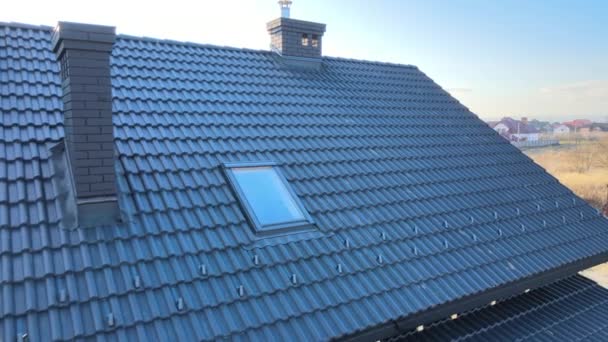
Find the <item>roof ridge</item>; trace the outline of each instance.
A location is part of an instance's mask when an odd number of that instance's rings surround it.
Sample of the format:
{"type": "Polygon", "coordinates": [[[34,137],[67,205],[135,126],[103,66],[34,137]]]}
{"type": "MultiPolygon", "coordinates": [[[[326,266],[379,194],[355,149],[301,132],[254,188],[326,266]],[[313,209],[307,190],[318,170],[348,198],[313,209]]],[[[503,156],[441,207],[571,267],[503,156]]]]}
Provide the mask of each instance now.
{"type": "Polygon", "coordinates": [[[31,24],[18,22],[6,22],[0,21],[0,27],[7,27],[16,28],[27,29],[45,31],[51,31],[54,29],[52,26],[31,24]]]}
{"type": "Polygon", "coordinates": [[[409,68],[419,70],[419,68],[415,65],[395,62],[391,62],[374,60],[369,60],[354,58],[343,57],[337,56],[323,56],[323,59],[340,61],[344,61],[364,64],[368,64],[385,66],[405,68],[409,68]]]}
{"type": "MultiPolygon", "coordinates": [[[[250,48],[229,46],[206,43],[195,42],[183,40],[184,41],[173,39],[131,35],[127,34],[118,34],[117,38],[122,39],[146,41],[144,42],[160,43],[187,46],[234,51],[270,54],[274,53],[270,50],[250,48]]],[[[335,56],[323,56],[323,60],[334,61],[343,61],[363,64],[389,66],[391,67],[419,69],[417,66],[410,64],[361,59],[335,56]]],[[[43,25],[39,25],[17,22],[4,22],[0,21],[0,26],[45,31],[53,31],[53,26],[43,25]]]]}
{"type": "MultiPolygon", "coordinates": [[[[272,50],[267,50],[250,48],[238,47],[195,42],[161,38],[123,34],[118,34],[117,38],[136,40],[151,42],[190,46],[236,51],[262,53],[273,54],[272,50]]],[[[323,56],[324,61],[325,60],[348,61],[349,62],[388,66],[395,67],[401,67],[412,68],[419,70],[417,66],[409,64],[361,59],[351,58],[336,56],[323,56]]]]}
{"type": "Polygon", "coordinates": [[[190,46],[205,48],[218,49],[236,51],[246,52],[265,53],[273,53],[269,50],[266,50],[250,48],[229,46],[206,43],[195,42],[183,40],[178,40],[166,38],[159,38],[144,36],[140,36],[125,34],[117,34],[117,38],[124,39],[132,40],[136,40],[155,43],[161,43],[177,45],[190,46]]]}

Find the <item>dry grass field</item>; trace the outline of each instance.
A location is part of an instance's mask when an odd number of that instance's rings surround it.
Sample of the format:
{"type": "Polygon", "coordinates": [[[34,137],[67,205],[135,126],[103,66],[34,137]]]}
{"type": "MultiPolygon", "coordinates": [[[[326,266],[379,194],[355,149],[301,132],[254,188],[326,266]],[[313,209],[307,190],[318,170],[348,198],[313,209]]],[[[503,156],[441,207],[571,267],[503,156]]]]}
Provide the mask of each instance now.
{"type": "Polygon", "coordinates": [[[533,149],[525,151],[534,161],[542,166],[550,173],[596,208],[602,208],[606,201],[608,181],[608,133],[598,134],[588,137],[561,141],[561,146],[533,149]]]}
{"type": "MultiPolygon", "coordinates": [[[[526,150],[526,154],[543,167],[560,181],[595,207],[601,209],[606,202],[608,179],[608,133],[604,133],[585,138],[581,137],[560,141],[560,146],[526,150]]],[[[580,273],[608,289],[608,262],[584,271],[580,273]]]]}

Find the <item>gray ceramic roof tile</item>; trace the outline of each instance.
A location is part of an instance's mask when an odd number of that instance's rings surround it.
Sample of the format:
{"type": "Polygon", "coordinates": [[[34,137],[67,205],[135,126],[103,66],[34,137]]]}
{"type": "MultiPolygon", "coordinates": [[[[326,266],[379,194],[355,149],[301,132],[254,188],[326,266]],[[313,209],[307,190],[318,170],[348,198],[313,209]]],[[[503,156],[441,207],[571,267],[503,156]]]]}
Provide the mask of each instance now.
{"type": "Polygon", "coordinates": [[[271,52],[247,50],[119,36],[111,54],[117,183],[121,208],[128,221],[120,226],[70,231],[59,229],[60,213],[58,202],[66,190],[54,188],[48,148],[63,138],[62,108],[59,69],[50,47],[50,29],[3,23],[0,29],[0,275],[3,302],[0,306],[0,340],[12,340],[24,332],[32,339],[164,340],[261,339],[324,339],[343,336],[473,295],[607,252],[608,223],[590,207],[498,135],[415,67],[326,57],[321,72],[307,72],[284,68],[271,52]],[[222,162],[276,161],[316,222],[318,231],[265,239],[256,238],[221,170],[222,162]]]}
{"type": "Polygon", "coordinates": [[[426,327],[422,332],[412,331],[388,339],[388,341],[486,341],[520,341],[524,340],[541,341],[569,341],[573,340],[604,341],[608,338],[608,290],[589,279],[576,275],[539,289],[528,292],[494,305],[460,315],[454,320],[449,319],[426,327]]]}

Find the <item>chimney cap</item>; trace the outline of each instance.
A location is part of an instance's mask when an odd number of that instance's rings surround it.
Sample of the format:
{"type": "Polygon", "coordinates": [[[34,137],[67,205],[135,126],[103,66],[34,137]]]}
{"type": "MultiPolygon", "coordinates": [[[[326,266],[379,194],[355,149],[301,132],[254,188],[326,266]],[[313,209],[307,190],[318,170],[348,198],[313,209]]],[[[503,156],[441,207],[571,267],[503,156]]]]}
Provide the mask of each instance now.
{"type": "Polygon", "coordinates": [[[116,37],[116,28],[112,26],[97,25],[60,21],[54,29],[52,36],[52,49],[57,55],[61,55],[64,49],[71,48],[71,49],[88,50],[103,51],[110,52],[116,37]]]}
{"type": "Polygon", "coordinates": [[[279,0],[278,3],[281,9],[281,17],[286,18],[290,18],[290,8],[293,2],[292,0],[279,0]]]}

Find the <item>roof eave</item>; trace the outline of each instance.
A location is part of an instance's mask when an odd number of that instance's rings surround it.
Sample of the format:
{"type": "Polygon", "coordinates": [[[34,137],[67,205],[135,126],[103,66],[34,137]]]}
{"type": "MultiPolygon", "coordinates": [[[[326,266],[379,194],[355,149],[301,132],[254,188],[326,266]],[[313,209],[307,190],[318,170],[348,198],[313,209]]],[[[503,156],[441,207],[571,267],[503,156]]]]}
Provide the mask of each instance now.
{"type": "Polygon", "coordinates": [[[337,337],[342,341],[375,341],[385,339],[411,331],[422,325],[427,325],[444,319],[455,313],[462,313],[486,306],[494,300],[503,300],[520,294],[529,289],[531,290],[545,286],[575,274],[583,270],[602,263],[608,262],[608,252],[599,254],[529,277],[520,279],[514,282],[504,284],[481,293],[470,295],[448,303],[400,318],[386,322],[380,325],[367,328],[361,331],[348,335],[337,337]]]}

